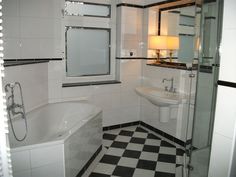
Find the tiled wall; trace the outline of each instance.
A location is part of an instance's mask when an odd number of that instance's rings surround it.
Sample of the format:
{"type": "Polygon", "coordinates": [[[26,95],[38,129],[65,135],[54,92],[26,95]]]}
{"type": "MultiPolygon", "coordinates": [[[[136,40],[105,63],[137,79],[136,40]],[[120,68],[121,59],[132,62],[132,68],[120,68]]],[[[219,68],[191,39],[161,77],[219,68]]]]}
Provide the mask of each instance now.
{"type": "MultiPolygon", "coordinates": [[[[46,63],[40,63],[42,64],[25,65],[5,68],[5,74],[4,81],[3,85],[13,82],[20,82],[22,87],[23,96],[26,112],[30,111],[36,108],[41,105],[48,103],[48,64],[46,63]]],[[[19,104],[19,98],[19,93],[20,92],[16,91],[16,99],[19,104]]]]}
{"type": "Polygon", "coordinates": [[[84,99],[99,106],[103,109],[103,126],[108,126],[123,123],[135,121],[139,120],[139,108],[140,102],[139,97],[135,94],[134,89],[135,87],[140,86],[141,80],[141,60],[120,60],[120,76],[121,84],[107,85],[86,86],[78,87],[62,88],[63,81],[62,77],[64,70],[62,62],[65,61],[51,61],[48,68],[49,72],[49,78],[48,82],[49,86],[49,102],[55,102],[60,101],[84,99]]]}
{"type": "Polygon", "coordinates": [[[117,21],[119,25],[117,26],[118,30],[117,31],[117,57],[143,57],[143,10],[142,8],[138,8],[122,6],[118,7],[117,14],[117,21]]]}
{"type": "Polygon", "coordinates": [[[61,1],[55,0],[3,0],[3,16],[4,49],[5,59],[26,58],[45,58],[62,57],[61,32],[61,15],[62,17],[61,8],[61,1]]]}
{"type": "MultiPolygon", "coordinates": [[[[28,111],[44,103],[72,100],[86,100],[103,108],[103,126],[106,126],[134,121],[140,120],[140,116],[142,120],[147,120],[151,124],[155,121],[154,116],[149,110],[151,107],[155,112],[159,109],[147,102],[146,109],[142,107],[142,113],[140,114],[140,99],[133,90],[141,84],[142,77],[144,75],[143,84],[146,85],[160,86],[162,77],[169,77],[174,76],[177,86],[180,91],[184,91],[186,82],[180,79],[183,73],[179,71],[173,73],[168,69],[162,69],[154,67],[146,66],[145,62],[141,60],[117,60],[119,77],[122,83],[120,84],[61,88],[64,81],[65,69],[64,60],[60,61],[51,61],[47,64],[43,64],[9,67],[6,71],[6,81],[20,81],[23,86],[25,101],[28,111]],[[22,72],[18,73],[20,67],[22,72]],[[181,86],[177,85],[181,82],[181,86]]],[[[9,42],[6,42],[6,58],[29,58],[60,57],[62,51],[61,42],[55,42],[61,40],[59,35],[60,29],[59,17],[61,17],[60,4],[55,0],[43,0],[39,1],[35,0],[4,0],[7,5],[6,20],[14,15],[15,21],[27,21],[33,24],[33,29],[26,25],[18,25],[23,29],[14,31],[9,36],[7,31],[12,28],[11,25],[6,24],[6,40],[11,39],[23,41],[17,44],[15,49],[13,45],[7,46],[9,42]],[[30,46],[27,47],[28,51],[23,51],[23,45],[27,40],[31,41],[30,46]],[[49,40],[45,45],[40,42],[49,40]],[[41,45],[47,49],[41,49],[38,45],[41,45]],[[16,15],[12,11],[17,11],[16,15]],[[46,22],[50,23],[47,26],[46,22]],[[17,33],[21,31],[20,35],[17,33]]],[[[134,56],[141,57],[147,56],[144,49],[148,33],[156,28],[156,16],[151,20],[153,29],[149,28],[142,29],[143,25],[147,26],[149,22],[149,18],[153,15],[142,9],[138,8],[124,7],[120,7],[120,21],[117,21],[120,27],[120,38],[116,41],[120,41],[121,55],[126,56],[130,51],[134,52],[134,56]],[[147,14],[143,20],[143,13],[147,14]]],[[[180,129],[184,126],[181,123],[176,126],[176,118],[173,124],[160,125],[156,122],[157,127],[175,136],[178,131],[178,137],[182,137],[180,129]]],[[[141,1],[137,4],[144,5],[145,1],[141,1]]]]}
{"type": "MultiPolygon", "coordinates": [[[[50,102],[84,99],[103,108],[104,111],[103,126],[106,126],[139,120],[139,98],[133,91],[135,87],[140,85],[141,71],[141,60],[122,60],[117,62],[119,66],[118,72],[122,84],[109,85],[89,86],[80,87],[62,88],[65,73],[64,60],[62,61],[50,61],[50,63],[10,67],[6,68],[6,75],[5,82],[19,81],[22,84],[26,106],[26,110],[29,111],[45,103],[50,102]]],[[[5,59],[10,58],[48,58],[62,57],[63,50],[61,46],[61,1],[55,0],[4,0],[4,17],[5,53],[5,59]]],[[[136,12],[131,16],[137,19],[137,24],[141,26],[140,20],[143,15],[136,12]]],[[[140,37],[140,33],[135,37],[140,37]]],[[[128,21],[123,24],[128,24],[128,21]]]]}
{"type": "MultiPolygon", "coordinates": [[[[236,101],[236,89],[231,87],[219,86],[218,91],[215,120],[213,136],[213,142],[211,156],[210,168],[209,173],[209,177],[216,177],[229,176],[230,171],[231,161],[233,157],[233,152],[236,136],[236,101]]],[[[236,71],[235,67],[236,65],[236,61],[234,55],[236,48],[235,44],[236,32],[236,25],[235,21],[236,13],[235,9],[236,7],[236,2],[233,0],[224,1],[223,29],[222,40],[220,51],[221,56],[220,67],[220,72],[219,79],[225,81],[236,83],[236,71]]]]}

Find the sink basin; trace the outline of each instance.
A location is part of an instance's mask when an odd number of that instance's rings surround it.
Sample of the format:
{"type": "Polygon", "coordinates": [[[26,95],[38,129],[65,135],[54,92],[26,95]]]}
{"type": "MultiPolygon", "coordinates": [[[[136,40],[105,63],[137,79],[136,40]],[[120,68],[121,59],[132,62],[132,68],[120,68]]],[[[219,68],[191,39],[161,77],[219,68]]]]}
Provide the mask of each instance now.
{"type": "Polygon", "coordinates": [[[181,103],[184,97],[184,95],[179,93],[174,93],[168,92],[163,89],[158,88],[154,87],[137,87],[135,90],[137,94],[145,98],[151,102],[153,104],[160,107],[166,107],[172,105],[176,105],[181,103]]]}
{"type": "Polygon", "coordinates": [[[170,117],[170,111],[171,113],[170,106],[173,105],[177,105],[181,103],[183,103],[184,100],[186,100],[184,95],[179,93],[174,93],[166,91],[163,89],[158,88],[154,87],[136,87],[135,90],[137,94],[145,98],[153,104],[159,107],[159,114],[160,122],[165,123],[166,123],[169,121],[170,117]]]}

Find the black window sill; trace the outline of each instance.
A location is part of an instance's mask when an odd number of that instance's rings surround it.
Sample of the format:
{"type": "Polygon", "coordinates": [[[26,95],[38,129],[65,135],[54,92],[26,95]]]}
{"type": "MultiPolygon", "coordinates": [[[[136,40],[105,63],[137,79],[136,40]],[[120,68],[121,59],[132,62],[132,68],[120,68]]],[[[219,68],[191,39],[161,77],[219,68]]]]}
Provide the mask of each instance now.
{"type": "Polygon", "coordinates": [[[87,82],[71,83],[63,83],[62,86],[63,88],[70,87],[74,87],[85,86],[100,85],[116,84],[121,84],[121,82],[116,80],[112,80],[110,81],[101,81],[87,82]]]}
{"type": "Polygon", "coordinates": [[[9,67],[22,65],[37,64],[42,63],[46,63],[53,60],[55,61],[56,60],[62,60],[62,58],[38,58],[36,59],[4,59],[4,67],[9,67]]]}
{"type": "Polygon", "coordinates": [[[50,61],[42,60],[40,61],[10,61],[4,62],[4,67],[10,67],[15,66],[26,65],[33,64],[46,63],[50,61]]]}

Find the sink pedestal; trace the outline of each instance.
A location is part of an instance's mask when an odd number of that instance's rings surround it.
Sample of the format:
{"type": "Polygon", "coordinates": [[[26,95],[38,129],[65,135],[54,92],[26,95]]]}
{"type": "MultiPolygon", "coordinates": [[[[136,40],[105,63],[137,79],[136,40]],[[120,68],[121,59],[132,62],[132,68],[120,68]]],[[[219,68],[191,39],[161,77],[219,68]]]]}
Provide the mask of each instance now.
{"type": "Polygon", "coordinates": [[[170,107],[160,107],[159,111],[160,121],[160,122],[165,123],[167,123],[169,121],[170,117],[170,107]]]}

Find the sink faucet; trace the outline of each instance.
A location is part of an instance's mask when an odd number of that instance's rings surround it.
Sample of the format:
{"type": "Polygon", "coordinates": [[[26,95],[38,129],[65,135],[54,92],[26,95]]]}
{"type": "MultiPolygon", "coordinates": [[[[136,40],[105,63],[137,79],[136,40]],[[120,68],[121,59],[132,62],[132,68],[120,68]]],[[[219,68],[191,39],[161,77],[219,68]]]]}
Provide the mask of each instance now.
{"type": "Polygon", "coordinates": [[[174,82],[174,78],[172,77],[173,78],[169,79],[164,78],[162,81],[163,84],[165,81],[170,81],[171,83],[171,85],[169,89],[168,90],[168,86],[165,87],[165,90],[171,92],[176,92],[176,90],[173,86],[174,82]]]}

